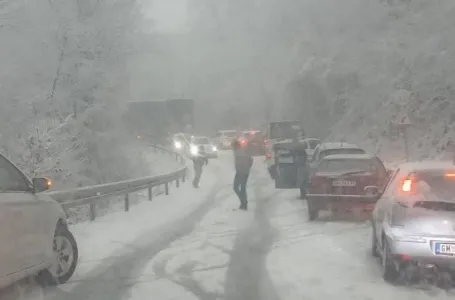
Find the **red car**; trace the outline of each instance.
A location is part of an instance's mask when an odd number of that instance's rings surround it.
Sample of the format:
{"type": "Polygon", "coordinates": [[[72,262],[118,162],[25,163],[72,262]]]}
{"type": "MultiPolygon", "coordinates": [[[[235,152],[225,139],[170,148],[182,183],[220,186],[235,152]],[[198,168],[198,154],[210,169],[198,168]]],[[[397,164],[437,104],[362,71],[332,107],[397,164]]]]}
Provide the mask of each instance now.
{"type": "Polygon", "coordinates": [[[339,154],[324,157],[311,175],[307,198],[309,219],[313,220],[317,218],[320,210],[327,210],[333,212],[342,211],[373,211],[377,196],[369,193],[368,187],[384,187],[388,179],[388,172],[379,158],[375,156],[367,154],[339,154]]]}
{"type": "Polygon", "coordinates": [[[253,131],[244,131],[239,139],[240,142],[242,147],[246,147],[251,151],[252,155],[258,155],[256,156],[265,155],[266,151],[266,140],[263,134],[259,131],[251,130],[253,131]]]}

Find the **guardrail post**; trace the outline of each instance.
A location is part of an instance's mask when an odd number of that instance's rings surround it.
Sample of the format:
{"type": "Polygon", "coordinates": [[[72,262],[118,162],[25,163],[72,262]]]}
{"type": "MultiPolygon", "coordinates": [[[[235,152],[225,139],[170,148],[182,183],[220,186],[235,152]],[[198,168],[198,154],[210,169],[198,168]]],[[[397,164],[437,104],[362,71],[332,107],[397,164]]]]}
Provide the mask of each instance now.
{"type": "Polygon", "coordinates": [[[129,210],[129,194],[126,194],[125,197],[125,211],[128,212],[129,210]]]}
{"type": "Polygon", "coordinates": [[[180,184],[179,179],[178,177],[176,180],[176,187],[179,188],[180,184]]]}
{"type": "Polygon", "coordinates": [[[95,220],[96,216],[96,205],[95,203],[91,203],[90,206],[90,220],[93,221],[95,220]]]}
{"type": "Polygon", "coordinates": [[[165,195],[169,195],[169,184],[167,181],[165,184],[165,195]]]}
{"type": "Polygon", "coordinates": [[[150,186],[148,189],[148,197],[149,201],[152,201],[152,189],[150,186]]]}

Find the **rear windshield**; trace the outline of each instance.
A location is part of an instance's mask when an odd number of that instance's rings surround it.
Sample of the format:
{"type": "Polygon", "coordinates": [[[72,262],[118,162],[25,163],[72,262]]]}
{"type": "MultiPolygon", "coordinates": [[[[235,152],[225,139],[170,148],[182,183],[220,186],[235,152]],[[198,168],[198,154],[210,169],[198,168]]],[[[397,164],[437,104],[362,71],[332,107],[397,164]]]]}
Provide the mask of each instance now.
{"type": "Polygon", "coordinates": [[[204,138],[202,137],[200,138],[194,138],[193,141],[194,143],[199,144],[209,144],[210,142],[208,138],[204,138]]]}
{"type": "Polygon", "coordinates": [[[412,174],[413,182],[413,188],[417,194],[423,195],[424,201],[416,201],[413,206],[434,210],[455,211],[455,176],[454,178],[455,170],[443,173],[441,172],[437,173],[433,172],[421,172],[412,174]],[[449,176],[445,174],[452,174],[449,176]]]}
{"type": "Polygon", "coordinates": [[[244,131],[243,136],[246,138],[250,140],[259,140],[263,139],[263,136],[261,132],[257,131],[255,132],[245,132],[244,131]]]}
{"type": "Polygon", "coordinates": [[[236,135],[236,131],[223,131],[218,133],[220,134],[218,135],[225,137],[235,137],[236,135]]]}
{"type": "Polygon", "coordinates": [[[368,172],[376,172],[380,170],[382,172],[386,172],[382,164],[378,159],[374,158],[375,159],[338,159],[322,160],[318,168],[318,172],[357,172],[355,171],[363,172],[361,171],[368,172]]]}
{"type": "Polygon", "coordinates": [[[345,154],[365,154],[365,152],[363,149],[355,148],[339,148],[335,149],[330,149],[322,150],[320,153],[320,158],[323,158],[330,155],[345,154]]]}

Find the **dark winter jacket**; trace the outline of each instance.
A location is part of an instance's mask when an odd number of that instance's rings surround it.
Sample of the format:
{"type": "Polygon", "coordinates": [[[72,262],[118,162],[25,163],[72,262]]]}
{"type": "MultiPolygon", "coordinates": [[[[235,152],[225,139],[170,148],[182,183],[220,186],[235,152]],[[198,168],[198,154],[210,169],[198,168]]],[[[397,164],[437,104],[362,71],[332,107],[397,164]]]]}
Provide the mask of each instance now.
{"type": "Polygon", "coordinates": [[[201,154],[197,154],[199,155],[193,157],[192,160],[193,160],[194,168],[203,168],[201,167],[205,164],[206,166],[208,163],[208,159],[205,155],[201,154]]]}
{"type": "Polygon", "coordinates": [[[235,149],[234,152],[235,165],[235,169],[237,173],[245,174],[249,174],[251,168],[253,163],[253,159],[250,154],[246,149],[240,149],[235,149]]]}

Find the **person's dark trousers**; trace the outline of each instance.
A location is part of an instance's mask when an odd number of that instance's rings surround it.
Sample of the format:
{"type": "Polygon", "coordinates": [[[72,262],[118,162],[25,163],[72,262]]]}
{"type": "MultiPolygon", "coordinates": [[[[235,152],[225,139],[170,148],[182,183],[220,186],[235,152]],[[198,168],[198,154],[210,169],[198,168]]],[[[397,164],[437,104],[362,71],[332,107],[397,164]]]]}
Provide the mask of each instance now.
{"type": "Polygon", "coordinates": [[[247,182],[249,175],[248,173],[242,173],[236,172],[234,179],[234,181],[233,188],[239,199],[241,204],[239,209],[247,209],[247,203],[248,205],[247,199],[247,195],[246,188],[247,182]]]}
{"type": "Polygon", "coordinates": [[[199,187],[199,182],[201,177],[202,171],[202,166],[198,164],[196,164],[194,165],[195,175],[193,181],[193,185],[195,188],[199,187]]]}

